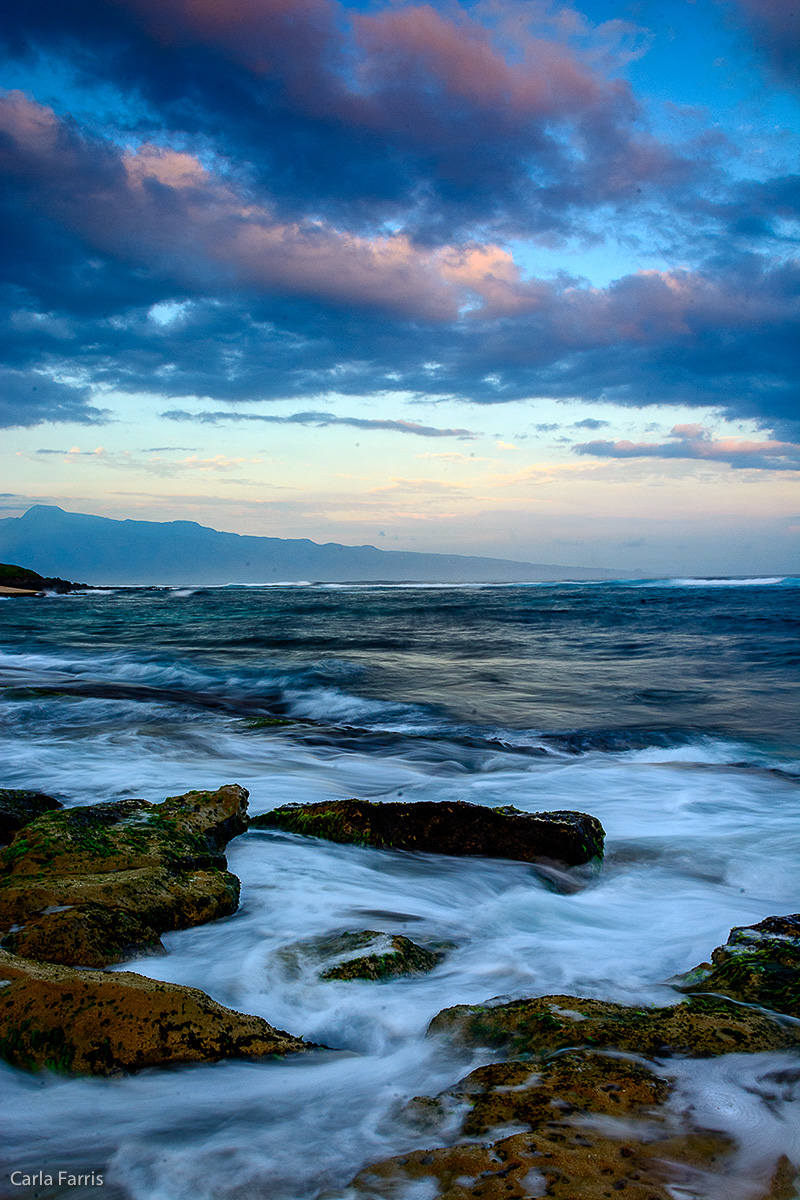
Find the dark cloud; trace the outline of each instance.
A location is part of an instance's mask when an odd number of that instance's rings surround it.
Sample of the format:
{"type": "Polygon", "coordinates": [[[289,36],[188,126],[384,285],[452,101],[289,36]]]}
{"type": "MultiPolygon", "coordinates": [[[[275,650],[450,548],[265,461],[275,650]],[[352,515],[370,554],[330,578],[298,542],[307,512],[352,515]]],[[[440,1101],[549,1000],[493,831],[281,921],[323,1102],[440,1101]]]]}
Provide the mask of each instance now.
{"type": "Polygon", "coordinates": [[[573,423],[571,428],[595,430],[610,425],[608,421],[591,418],[586,418],[573,423]]]}
{"type": "Polygon", "coordinates": [[[738,12],[756,48],[763,56],[774,78],[785,85],[796,88],[800,81],[800,11],[795,0],[735,0],[734,12],[738,12]]]}
{"type": "Polygon", "coordinates": [[[698,459],[704,461],[726,463],[734,468],[745,469],[800,471],[800,443],[770,441],[758,442],[732,438],[716,439],[709,431],[698,425],[685,425],[672,428],[670,441],[663,443],[634,443],[627,441],[598,441],[573,446],[576,452],[597,457],[620,458],[698,459]]]}
{"type": "Polygon", "coordinates": [[[471,440],[475,435],[471,431],[459,428],[438,428],[404,420],[380,419],[368,419],[339,416],[322,412],[304,412],[283,416],[267,414],[252,414],[226,410],[211,412],[190,413],[184,410],[170,410],[162,413],[162,417],[170,420],[217,424],[228,422],[257,422],[275,424],[295,424],[318,427],[341,425],[366,430],[392,431],[430,438],[457,437],[462,440],[471,440]]]}
{"type": "Polygon", "coordinates": [[[647,193],[683,188],[701,169],[702,159],[665,145],[644,131],[638,106],[625,82],[606,78],[591,59],[534,25],[536,13],[515,26],[513,53],[503,49],[503,38],[470,14],[408,4],[365,14],[330,0],[245,0],[233,5],[207,5],[194,0],[122,0],[99,6],[91,0],[37,0],[29,5],[10,6],[5,25],[7,51],[16,57],[41,52],[65,56],[91,82],[100,77],[140,102],[129,119],[137,130],[169,131],[214,147],[235,163],[247,163],[250,183],[267,189],[283,213],[321,213],[352,230],[399,218],[416,237],[435,240],[478,229],[504,232],[565,230],[578,215],[604,205],[635,204],[647,193]]]}
{"type": "MultiPolygon", "coordinates": [[[[79,81],[100,77],[119,88],[119,127],[114,138],[84,128],[18,92],[0,97],[0,160],[6,181],[0,211],[5,286],[0,292],[0,346],[8,375],[0,399],[2,424],[104,420],[101,398],[105,388],[220,404],[400,392],[487,404],[533,397],[709,407],[756,422],[787,441],[797,436],[800,269],[766,255],[786,239],[786,223],[799,212],[796,177],[727,182],[713,163],[714,141],[677,151],[650,136],[630,90],[552,32],[523,23],[514,33],[514,54],[472,13],[397,4],[371,14],[347,9],[333,0],[240,0],[233,6],[189,0],[33,1],[8,7],[5,35],[8,54],[22,60],[42,52],[71,63],[79,81]],[[688,268],[631,274],[602,289],[576,279],[526,279],[502,246],[500,234],[570,236],[613,211],[620,222],[650,212],[652,223],[696,222],[688,268]]],[[[469,436],[390,420],[381,426],[429,436],[469,436]]],[[[271,421],[322,422],[311,409],[271,421]]],[[[781,27],[770,2],[763,7],[774,29],[781,27]]],[[[357,418],[325,417],[329,423],[356,425],[357,418]]],[[[601,428],[588,417],[577,428],[601,428]]]]}
{"type": "Polygon", "coordinates": [[[108,412],[89,403],[89,393],[88,388],[61,383],[36,372],[0,368],[0,427],[5,428],[35,426],[47,421],[64,421],[85,424],[103,424],[108,412]]]}

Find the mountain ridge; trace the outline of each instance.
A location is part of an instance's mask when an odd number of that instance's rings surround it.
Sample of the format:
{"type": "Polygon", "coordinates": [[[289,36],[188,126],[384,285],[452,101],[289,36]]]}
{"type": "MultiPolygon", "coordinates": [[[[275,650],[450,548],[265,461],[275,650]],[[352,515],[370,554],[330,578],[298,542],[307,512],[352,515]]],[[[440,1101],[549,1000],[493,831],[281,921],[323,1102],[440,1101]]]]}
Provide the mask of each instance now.
{"type": "Polygon", "coordinates": [[[111,586],[257,584],[284,582],[528,582],[614,579],[612,572],[597,568],[569,567],[478,556],[383,550],[368,544],[357,546],[220,531],[193,521],[154,522],[127,518],[122,520],[81,513],[70,513],[54,505],[33,505],[22,517],[0,519],[0,560],[36,563],[37,572],[111,586]]]}

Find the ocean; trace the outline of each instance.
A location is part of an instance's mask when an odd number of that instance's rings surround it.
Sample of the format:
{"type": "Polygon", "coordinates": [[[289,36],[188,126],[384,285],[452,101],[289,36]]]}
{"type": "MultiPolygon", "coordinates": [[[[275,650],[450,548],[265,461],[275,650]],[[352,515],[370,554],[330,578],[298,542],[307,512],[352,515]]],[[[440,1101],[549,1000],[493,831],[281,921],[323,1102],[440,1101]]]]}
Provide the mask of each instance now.
{"type": "MultiPolygon", "coordinates": [[[[345,1200],[348,1182],[364,1165],[426,1143],[400,1116],[405,1100],[450,1086],[488,1056],[454,1052],[424,1035],[432,1016],[449,1005],[559,993],[639,1004],[676,1002],[667,980],[707,959],[731,928],[800,909],[800,771],[798,679],[799,579],[772,578],[515,585],[281,585],[267,588],[123,589],[0,601],[1,786],[42,790],[73,806],[133,796],[156,802],[188,790],[237,782],[249,789],[251,814],[284,804],[355,796],[372,800],[457,800],[529,810],[578,809],[599,817],[608,834],[603,867],[574,886],[519,862],[380,851],[255,829],[228,845],[229,866],[242,879],[242,907],[229,918],[163,937],[168,952],[120,967],[203,989],[220,1002],[333,1049],[285,1061],[237,1062],[156,1070],[110,1079],[72,1079],[0,1067],[0,1171],[102,1173],[108,1200],[345,1200]],[[453,946],[429,975],[380,983],[322,982],[294,944],[330,932],[374,928],[453,946]]],[[[741,1138],[738,1167],[719,1196],[713,1180],[695,1181],[680,1196],[749,1200],[783,1152],[800,1162],[800,1062],[790,1054],[733,1055],[672,1065],[680,1083],[670,1103],[693,1108],[699,1122],[741,1138]]],[[[98,1196],[98,1189],[54,1186],[9,1191],[17,1197],[98,1196]]]]}

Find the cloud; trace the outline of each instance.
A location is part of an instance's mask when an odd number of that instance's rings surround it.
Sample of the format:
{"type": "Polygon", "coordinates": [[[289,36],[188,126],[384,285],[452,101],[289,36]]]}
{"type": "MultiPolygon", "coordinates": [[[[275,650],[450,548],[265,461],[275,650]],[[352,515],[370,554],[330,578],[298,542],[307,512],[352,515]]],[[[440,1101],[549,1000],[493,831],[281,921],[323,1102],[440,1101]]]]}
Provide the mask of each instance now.
{"type": "Polygon", "coordinates": [[[592,418],[586,418],[573,423],[571,428],[595,430],[608,426],[611,422],[592,418]]]}
{"type": "Polygon", "coordinates": [[[272,424],[295,424],[318,427],[340,425],[365,430],[392,431],[427,437],[457,437],[463,440],[471,439],[476,435],[467,429],[453,428],[437,428],[403,420],[381,419],[367,419],[339,416],[322,412],[303,412],[285,416],[266,414],[253,414],[230,411],[202,412],[193,414],[184,410],[167,410],[160,415],[164,418],[175,421],[190,421],[205,424],[216,424],[228,422],[258,422],[272,424]]]}
{"type": "Polygon", "coordinates": [[[0,427],[5,428],[36,426],[46,421],[66,421],[91,425],[104,423],[108,416],[108,411],[90,404],[90,392],[89,387],[60,382],[36,370],[31,371],[0,367],[0,427]]]}
{"type": "Polygon", "coordinates": [[[800,56],[798,52],[798,9],[793,0],[735,0],[734,11],[738,10],[755,47],[764,57],[774,77],[779,81],[795,87],[800,81],[800,56]]]}
{"type": "MultiPolygon", "coordinates": [[[[141,472],[163,477],[189,472],[214,473],[228,473],[245,465],[259,464],[263,461],[257,456],[232,457],[220,454],[207,457],[191,454],[182,460],[172,461],[162,458],[156,453],[145,459],[126,451],[113,452],[102,446],[87,451],[75,446],[68,449],[50,448],[40,448],[33,453],[37,456],[56,456],[69,463],[79,460],[87,460],[110,469],[141,472]]],[[[20,457],[27,456],[19,452],[20,457]]]]}
{"type": "Polygon", "coordinates": [[[734,468],[747,469],[800,471],[800,444],[791,442],[767,441],[759,442],[733,438],[716,438],[700,425],[680,425],[673,428],[670,435],[672,440],[664,443],[633,443],[629,441],[597,441],[573,446],[576,452],[597,457],[618,458],[631,458],[696,459],[704,461],[727,463],[734,468]]]}
{"type": "Polygon", "coordinates": [[[410,234],[440,240],[481,229],[561,230],[572,216],[602,204],[636,203],[641,189],[666,191],[694,176],[700,160],[659,141],[644,130],[641,112],[627,84],[606,74],[613,61],[606,48],[637,35],[630,23],[609,21],[595,31],[584,18],[554,20],[543,5],[495,11],[439,9],[430,4],[405,4],[364,12],[331,0],[243,0],[232,6],[195,0],[116,0],[99,8],[89,0],[39,0],[34,9],[14,5],[4,24],[8,54],[69,56],[85,81],[90,75],[116,87],[142,125],[156,122],[187,139],[204,138],[247,167],[250,180],[273,195],[282,213],[312,212],[337,222],[402,220],[410,234]]]}

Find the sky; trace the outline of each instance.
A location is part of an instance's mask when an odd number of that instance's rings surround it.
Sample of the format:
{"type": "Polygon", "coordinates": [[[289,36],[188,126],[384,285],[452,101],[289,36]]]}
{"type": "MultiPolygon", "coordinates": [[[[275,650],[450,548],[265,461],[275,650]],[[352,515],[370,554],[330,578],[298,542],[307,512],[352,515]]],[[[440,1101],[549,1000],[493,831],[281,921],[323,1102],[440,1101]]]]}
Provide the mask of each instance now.
{"type": "Polygon", "coordinates": [[[409,550],[476,554],[643,574],[800,574],[800,427],[797,251],[800,27],[797,0],[588,0],[576,7],[540,0],[417,3],[388,0],[30,0],[6,8],[2,26],[0,283],[0,510],[15,517],[37,502],[118,518],[195,520],[222,530],[409,550]]]}

